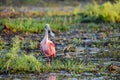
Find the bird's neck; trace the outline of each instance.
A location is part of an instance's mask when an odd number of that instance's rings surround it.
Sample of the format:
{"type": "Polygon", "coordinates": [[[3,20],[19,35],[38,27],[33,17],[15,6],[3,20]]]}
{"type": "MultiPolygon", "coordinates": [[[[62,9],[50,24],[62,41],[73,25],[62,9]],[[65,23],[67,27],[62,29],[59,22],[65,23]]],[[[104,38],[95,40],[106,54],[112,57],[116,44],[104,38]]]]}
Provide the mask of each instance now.
{"type": "Polygon", "coordinates": [[[44,39],[42,40],[47,41],[48,39],[48,31],[46,29],[44,39]]]}

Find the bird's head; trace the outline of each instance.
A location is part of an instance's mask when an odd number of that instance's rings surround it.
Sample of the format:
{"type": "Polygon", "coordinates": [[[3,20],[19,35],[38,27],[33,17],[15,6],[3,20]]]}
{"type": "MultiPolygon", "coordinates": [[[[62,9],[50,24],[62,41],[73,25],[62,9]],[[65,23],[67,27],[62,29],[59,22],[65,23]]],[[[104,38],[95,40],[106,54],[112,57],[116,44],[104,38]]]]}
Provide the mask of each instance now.
{"type": "Polygon", "coordinates": [[[49,31],[47,32],[53,37],[56,35],[52,32],[49,24],[46,24],[45,27],[45,31],[49,31]]]}

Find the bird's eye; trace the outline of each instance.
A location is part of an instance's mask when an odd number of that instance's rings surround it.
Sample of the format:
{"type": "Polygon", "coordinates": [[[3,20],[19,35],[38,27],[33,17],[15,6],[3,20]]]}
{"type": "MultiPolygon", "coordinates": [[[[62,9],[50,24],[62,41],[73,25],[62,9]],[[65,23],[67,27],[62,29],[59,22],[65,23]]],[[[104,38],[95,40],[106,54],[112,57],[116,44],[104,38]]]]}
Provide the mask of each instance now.
{"type": "Polygon", "coordinates": [[[50,30],[48,30],[48,33],[50,33],[50,30]]]}

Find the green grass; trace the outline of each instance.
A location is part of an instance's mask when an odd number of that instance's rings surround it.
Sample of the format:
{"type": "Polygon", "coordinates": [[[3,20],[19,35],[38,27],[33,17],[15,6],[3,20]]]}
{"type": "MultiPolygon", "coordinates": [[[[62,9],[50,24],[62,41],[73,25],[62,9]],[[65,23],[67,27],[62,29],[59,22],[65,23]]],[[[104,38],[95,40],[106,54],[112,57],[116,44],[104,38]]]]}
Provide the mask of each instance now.
{"type": "MultiPolygon", "coordinates": [[[[35,19],[33,18],[23,18],[9,19],[0,19],[0,23],[1,23],[8,26],[9,27],[11,31],[16,32],[18,31],[23,32],[37,32],[35,33],[41,32],[44,28],[45,24],[49,23],[53,31],[57,32],[60,31],[65,31],[69,29],[70,28],[70,24],[71,25],[79,22],[79,16],[77,15],[75,16],[51,16],[53,17],[49,16],[46,16],[35,19]]],[[[3,26],[2,24],[1,26],[3,26]]]]}
{"type": "Polygon", "coordinates": [[[44,65],[42,68],[42,72],[55,72],[64,71],[76,73],[90,72],[91,72],[95,70],[96,70],[96,66],[91,63],[90,63],[87,65],[86,65],[82,62],[81,61],[77,61],[74,59],[70,59],[66,60],[62,61],[64,60],[56,60],[55,59],[54,64],[50,65],[52,66],[44,65]],[[46,67],[47,66],[49,67],[46,67]]]}
{"type": "Polygon", "coordinates": [[[38,19],[33,19],[29,18],[21,19],[20,18],[16,19],[4,19],[0,20],[0,23],[7,25],[10,29],[10,30],[14,32],[18,31],[25,32],[36,32],[37,33],[42,31],[43,30],[46,23],[49,23],[53,31],[57,32],[58,31],[65,31],[69,29],[68,25],[69,27],[68,23],[72,23],[71,24],[73,23],[71,17],[66,18],[68,17],[55,17],[57,18],[49,17],[43,17],[45,18],[41,18],[44,20],[38,19]]]}
{"type": "Polygon", "coordinates": [[[17,36],[11,41],[13,41],[11,49],[6,53],[1,53],[0,58],[0,72],[14,72],[12,73],[21,72],[25,72],[23,71],[27,72],[25,71],[31,72],[36,71],[40,71],[40,69],[42,65],[42,63],[38,61],[35,57],[31,55],[27,55],[24,53],[20,52],[20,41],[18,36],[17,36]]]}

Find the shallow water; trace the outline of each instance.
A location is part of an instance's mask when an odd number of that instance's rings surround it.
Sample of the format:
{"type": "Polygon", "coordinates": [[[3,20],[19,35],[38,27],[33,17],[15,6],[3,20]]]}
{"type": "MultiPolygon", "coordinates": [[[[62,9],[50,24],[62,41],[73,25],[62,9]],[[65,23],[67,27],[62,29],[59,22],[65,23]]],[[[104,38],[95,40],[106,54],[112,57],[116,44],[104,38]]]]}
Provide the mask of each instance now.
{"type": "Polygon", "coordinates": [[[37,74],[31,74],[33,73],[29,74],[14,74],[16,75],[12,74],[4,75],[0,75],[0,80],[119,80],[120,79],[120,75],[108,74],[107,73],[103,75],[104,74],[99,73],[95,74],[91,73],[84,73],[78,74],[68,73],[64,71],[62,71],[58,73],[51,73],[39,74],[41,73],[37,74]]]}

